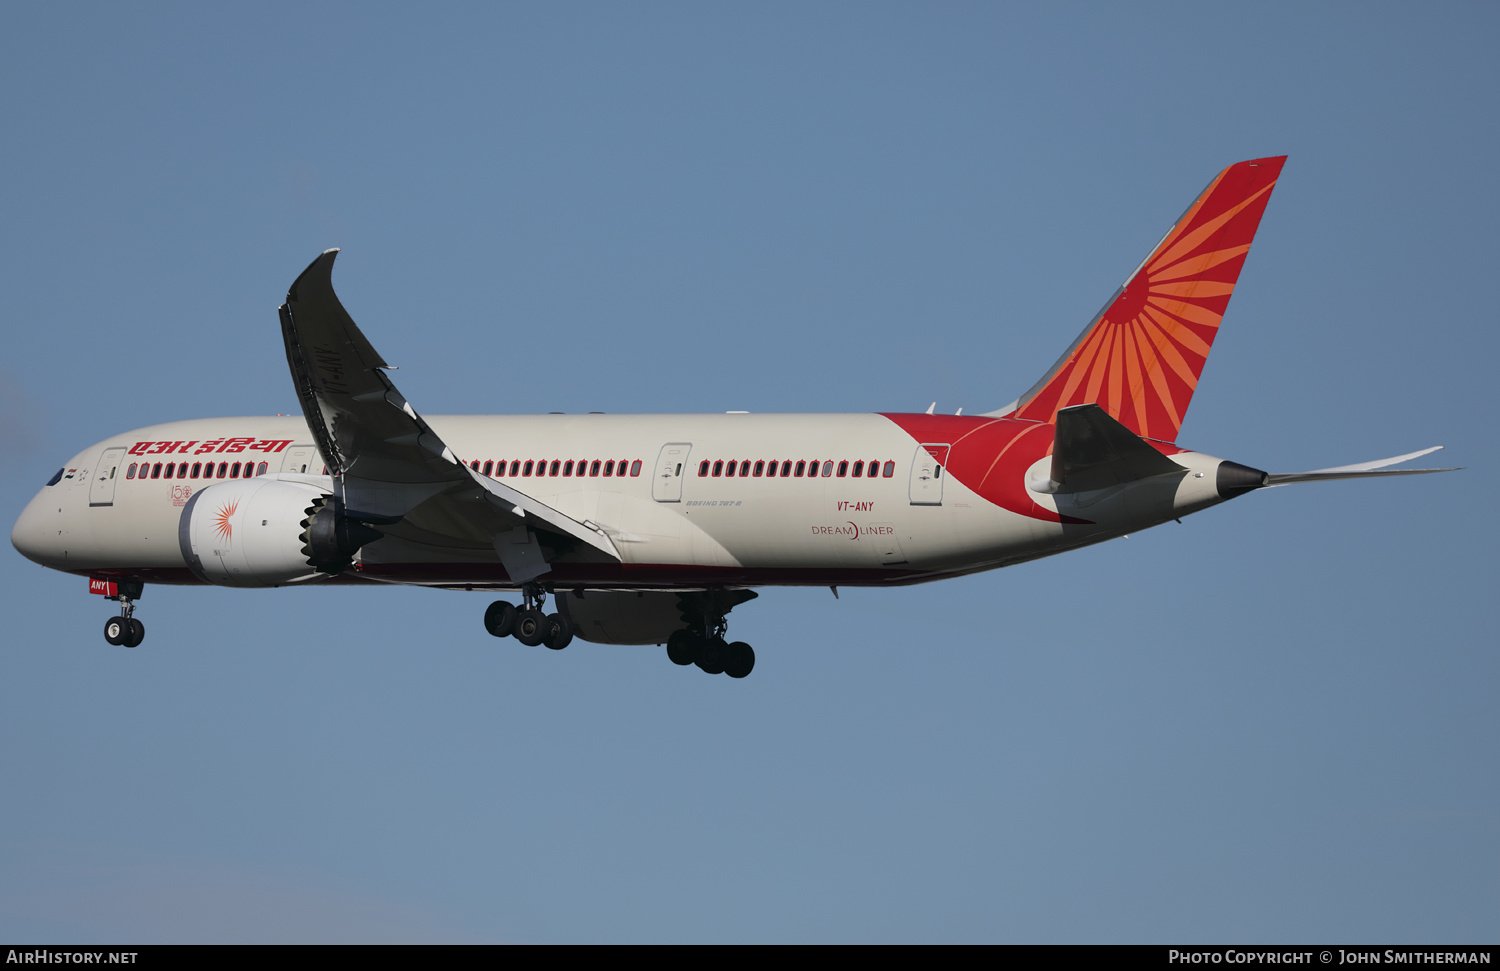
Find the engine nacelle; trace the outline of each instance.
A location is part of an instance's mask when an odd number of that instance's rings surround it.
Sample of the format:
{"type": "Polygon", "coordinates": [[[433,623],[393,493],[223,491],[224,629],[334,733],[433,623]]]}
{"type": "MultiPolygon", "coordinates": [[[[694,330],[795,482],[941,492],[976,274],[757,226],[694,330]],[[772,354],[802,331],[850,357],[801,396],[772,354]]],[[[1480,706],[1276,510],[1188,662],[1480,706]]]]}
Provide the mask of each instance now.
{"type": "Polygon", "coordinates": [[[208,583],[239,587],[266,587],[325,579],[340,569],[319,569],[310,561],[309,522],[322,511],[331,516],[330,491],[308,482],[259,477],[213,484],[193,494],[183,510],[179,525],[179,542],[184,559],[194,574],[208,583]]]}

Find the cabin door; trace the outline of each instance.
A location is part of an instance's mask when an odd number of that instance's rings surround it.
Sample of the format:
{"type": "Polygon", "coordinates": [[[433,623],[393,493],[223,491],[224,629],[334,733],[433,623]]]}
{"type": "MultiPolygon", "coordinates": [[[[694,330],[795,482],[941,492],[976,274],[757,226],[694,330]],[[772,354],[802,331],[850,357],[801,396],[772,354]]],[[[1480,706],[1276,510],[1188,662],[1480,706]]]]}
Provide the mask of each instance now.
{"type": "Polygon", "coordinates": [[[682,481],[687,469],[691,443],[670,443],[663,446],[660,452],[654,475],[652,493],[655,500],[659,502],[681,502],[682,481]]]}
{"type": "Polygon", "coordinates": [[[91,482],[90,495],[90,506],[112,506],[120,465],[126,450],[122,448],[112,448],[105,451],[91,482]]]}
{"type": "Polygon", "coordinates": [[[909,495],[911,505],[942,505],[944,467],[950,446],[946,444],[923,444],[918,446],[914,456],[910,475],[909,495]]]}
{"type": "Polygon", "coordinates": [[[310,467],[314,464],[315,447],[310,446],[299,446],[288,449],[283,459],[280,472],[316,474],[317,470],[310,467]]]}

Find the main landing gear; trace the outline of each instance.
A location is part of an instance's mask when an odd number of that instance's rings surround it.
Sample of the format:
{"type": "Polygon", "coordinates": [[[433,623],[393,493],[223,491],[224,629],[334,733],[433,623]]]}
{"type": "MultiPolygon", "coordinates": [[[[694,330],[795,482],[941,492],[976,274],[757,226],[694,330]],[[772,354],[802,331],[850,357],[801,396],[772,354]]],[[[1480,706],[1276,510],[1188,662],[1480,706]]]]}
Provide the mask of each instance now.
{"type": "Polygon", "coordinates": [[[709,590],[702,594],[682,594],[684,620],[688,626],[671,634],[667,643],[667,655],[673,663],[684,666],[694,664],[707,674],[726,674],[733,678],[744,678],[750,674],[755,664],[755,654],[750,645],[744,642],[726,642],[727,624],[726,615],[734,607],[757,596],[754,591],[709,590]]]}
{"type": "Polygon", "coordinates": [[[121,603],[121,612],[119,616],[109,618],[104,627],[104,637],[109,644],[134,648],[143,641],[145,629],[141,621],[133,617],[134,601],[142,595],[144,583],[138,581],[119,581],[117,584],[118,596],[108,597],[121,603]]]}
{"type": "Polygon", "coordinates": [[[513,636],[524,645],[531,646],[544,645],[553,650],[562,650],[570,644],[574,634],[572,623],[561,613],[546,614],[542,609],[547,593],[538,583],[528,583],[523,586],[523,606],[519,610],[508,601],[494,601],[485,612],[484,625],[487,631],[497,637],[513,636]]]}

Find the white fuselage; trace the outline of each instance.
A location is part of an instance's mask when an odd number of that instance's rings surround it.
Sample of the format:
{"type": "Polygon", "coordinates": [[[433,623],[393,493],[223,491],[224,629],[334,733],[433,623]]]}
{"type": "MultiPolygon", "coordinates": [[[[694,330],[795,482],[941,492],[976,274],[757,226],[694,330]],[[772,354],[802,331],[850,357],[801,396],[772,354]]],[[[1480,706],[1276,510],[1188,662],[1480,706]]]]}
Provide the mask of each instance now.
{"type": "MultiPolygon", "coordinates": [[[[1078,497],[1025,493],[1043,511],[1064,514],[1064,523],[1004,508],[944,469],[950,444],[956,461],[963,441],[933,442],[895,419],[879,414],[787,415],[593,415],[435,416],[427,420],[463,463],[609,536],[621,562],[558,558],[545,580],[555,584],[600,589],[690,589],[708,586],[906,584],[989,569],[1082,546],[1171,519],[1222,501],[1213,486],[1218,459],[1191,451],[1170,455],[1189,472],[1167,484],[1149,482],[1078,497]]],[[[197,583],[182,553],[182,513],[193,493],[249,475],[283,476],[333,490],[302,416],[189,420],[144,428],[104,440],[73,457],[57,482],[40,490],[15,525],[12,541],[23,554],[47,566],[79,575],[131,577],[149,582],[197,583]]],[[[451,586],[514,587],[492,551],[434,553],[387,538],[364,546],[351,572],[338,578],[451,586]]],[[[1019,489],[1048,459],[996,455],[986,474],[1008,476],[1006,488],[1019,489]]],[[[968,426],[948,418],[958,440],[968,426]]],[[[243,535],[261,523],[234,523],[243,535]]]]}

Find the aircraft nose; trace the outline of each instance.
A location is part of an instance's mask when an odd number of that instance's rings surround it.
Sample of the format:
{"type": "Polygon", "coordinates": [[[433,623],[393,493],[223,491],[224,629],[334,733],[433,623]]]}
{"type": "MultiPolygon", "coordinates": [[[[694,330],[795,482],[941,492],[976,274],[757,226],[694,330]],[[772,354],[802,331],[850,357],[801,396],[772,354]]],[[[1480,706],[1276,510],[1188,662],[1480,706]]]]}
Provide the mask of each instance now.
{"type": "Polygon", "coordinates": [[[51,503],[44,490],[33,498],[14,524],[11,535],[11,541],[16,550],[29,559],[44,566],[57,567],[62,558],[59,530],[53,521],[57,518],[56,505],[51,503]],[[53,512],[52,518],[48,517],[47,512],[53,512]]]}

